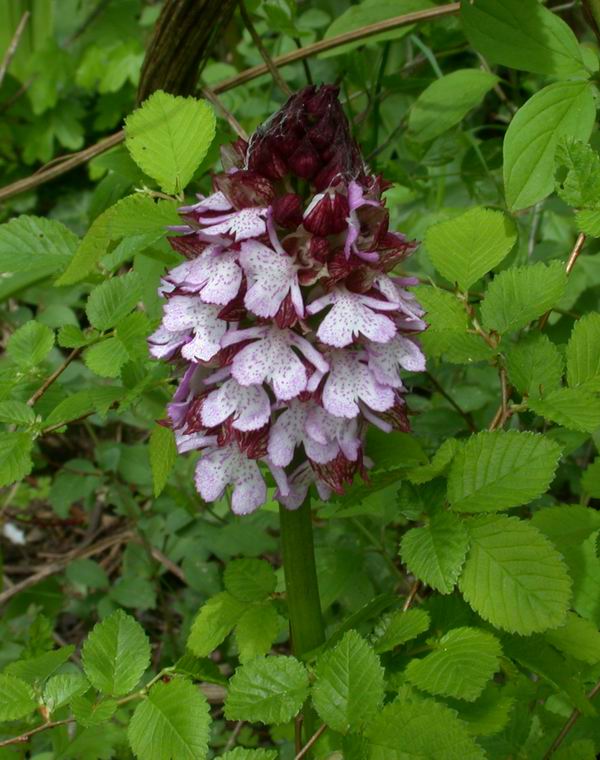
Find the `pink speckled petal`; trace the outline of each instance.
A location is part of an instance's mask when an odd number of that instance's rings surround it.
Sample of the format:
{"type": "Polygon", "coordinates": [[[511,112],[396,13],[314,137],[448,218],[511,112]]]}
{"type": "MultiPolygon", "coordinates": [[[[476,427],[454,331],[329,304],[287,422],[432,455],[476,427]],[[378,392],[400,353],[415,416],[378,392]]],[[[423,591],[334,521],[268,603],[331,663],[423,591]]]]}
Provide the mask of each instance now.
{"type": "Polygon", "coordinates": [[[266,233],[266,217],[267,209],[263,208],[245,208],[234,213],[226,220],[220,223],[211,225],[203,229],[204,234],[213,236],[218,235],[228,234],[233,236],[236,242],[242,240],[259,237],[266,233]]]}
{"type": "Polygon", "coordinates": [[[340,348],[351,344],[355,338],[361,335],[374,341],[384,343],[389,341],[395,335],[396,327],[392,320],[385,316],[374,311],[371,302],[375,299],[368,299],[367,304],[361,295],[342,290],[337,290],[335,304],[322,322],[317,332],[318,338],[326,344],[340,348]]]}
{"type": "Polygon", "coordinates": [[[290,464],[293,458],[295,449],[303,440],[305,433],[305,424],[307,413],[310,408],[308,404],[293,399],[287,409],[280,414],[270,430],[269,435],[268,452],[271,460],[276,466],[284,467],[290,464]]]}
{"type": "Polygon", "coordinates": [[[163,324],[168,330],[176,330],[187,329],[192,331],[193,337],[181,350],[182,356],[191,361],[210,360],[220,349],[220,342],[227,328],[227,323],[217,317],[221,307],[215,305],[205,304],[198,296],[173,296],[165,306],[163,324]]]}
{"type": "Polygon", "coordinates": [[[241,431],[247,431],[256,430],[264,426],[270,418],[271,405],[268,395],[260,385],[240,386],[234,378],[228,380],[219,388],[210,393],[203,402],[201,415],[203,424],[209,428],[220,424],[233,414],[233,427],[241,431]]]}
{"type": "Polygon", "coordinates": [[[201,213],[207,211],[226,211],[232,208],[231,204],[223,193],[218,191],[205,198],[200,195],[196,196],[199,198],[199,202],[192,205],[180,207],[179,211],[184,213],[192,211],[196,211],[201,213]]]}
{"type": "Polygon", "coordinates": [[[378,344],[372,343],[367,346],[368,356],[368,365],[378,382],[397,388],[402,388],[402,383],[399,377],[399,371],[400,367],[413,372],[424,371],[426,367],[425,358],[419,347],[412,340],[397,334],[388,344],[378,344]]]}
{"type": "MultiPolygon", "coordinates": [[[[328,446],[330,451],[334,451],[331,445],[335,444],[335,454],[328,461],[336,456],[340,448],[349,461],[356,461],[361,442],[358,436],[358,426],[356,420],[332,415],[321,406],[315,405],[307,415],[306,428],[308,439],[323,447],[328,446]]],[[[309,454],[310,458],[319,463],[319,460],[309,454]]]]}
{"type": "Polygon", "coordinates": [[[277,253],[259,242],[253,240],[243,242],[240,255],[240,263],[248,279],[249,287],[244,300],[245,305],[250,311],[258,316],[271,317],[275,316],[283,301],[294,284],[297,284],[296,268],[291,257],[277,253]]]}
{"type": "Polygon", "coordinates": [[[198,433],[186,434],[175,431],[175,440],[177,449],[179,453],[183,453],[211,446],[215,446],[217,442],[217,436],[207,436],[202,433],[198,433]]]}
{"type": "MultiPolygon", "coordinates": [[[[187,266],[186,271],[181,273],[179,281],[182,290],[190,292],[198,292],[203,301],[211,304],[226,305],[237,295],[242,281],[242,272],[237,263],[237,252],[223,252],[220,246],[210,246],[196,259],[181,266],[187,266]]],[[[170,275],[175,275],[175,269],[170,275]]]]}
{"type": "Polygon", "coordinates": [[[152,356],[158,359],[166,359],[173,355],[173,353],[189,339],[189,330],[170,331],[161,325],[148,339],[149,344],[149,351],[152,356]]]}
{"type": "Polygon", "coordinates": [[[195,480],[197,489],[205,501],[215,501],[221,498],[227,485],[232,484],[234,488],[232,496],[232,509],[237,514],[249,514],[257,509],[265,503],[267,494],[266,487],[256,460],[250,459],[233,444],[227,447],[214,449],[202,456],[197,465],[195,480]]]}
{"type": "Polygon", "coordinates": [[[377,382],[373,374],[366,365],[361,362],[355,353],[340,350],[332,352],[330,371],[323,389],[323,406],[334,416],[353,418],[359,414],[358,400],[362,399],[366,405],[377,411],[385,411],[394,405],[394,393],[392,389],[377,382]]]}

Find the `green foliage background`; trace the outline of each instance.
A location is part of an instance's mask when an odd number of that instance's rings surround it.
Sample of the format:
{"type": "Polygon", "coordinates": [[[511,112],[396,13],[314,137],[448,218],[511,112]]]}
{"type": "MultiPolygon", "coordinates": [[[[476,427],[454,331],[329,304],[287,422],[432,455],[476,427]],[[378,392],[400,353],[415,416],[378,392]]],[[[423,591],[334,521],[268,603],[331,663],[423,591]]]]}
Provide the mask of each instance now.
{"type": "MultiPolygon", "coordinates": [[[[7,49],[25,10],[31,14],[0,88],[0,168],[2,187],[33,174],[41,165],[96,142],[126,125],[126,141],[46,184],[31,182],[26,192],[1,195],[0,214],[0,519],[3,568],[0,598],[0,758],[188,760],[216,756],[232,760],[289,760],[301,750],[293,723],[305,705],[305,721],[319,737],[309,753],[322,760],[594,759],[600,751],[600,724],[593,698],[600,687],[600,245],[600,162],[596,112],[599,62],[595,0],[552,6],[532,0],[476,0],[458,9],[426,0],[315,0],[265,0],[247,5],[271,57],[405,14],[438,10],[436,17],[331,48],[280,70],[292,90],[314,82],[338,82],[356,136],[372,168],[394,183],[386,196],[394,228],[423,243],[404,271],[416,277],[430,327],[422,339],[429,371],[405,377],[414,433],[368,436],[373,475],[327,504],[314,500],[316,555],[328,641],[302,661],[291,656],[275,502],[251,517],[233,517],[225,500],[213,507],[202,503],[193,486],[193,455],[176,457],[171,432],[158,424],[175,385],[169,366],[149,360],[145,340],[160,319],[159,278],[178,259],[163,236],[183,198],[208,191],[220,144],[235,138],[222,112],[201,99],[201,85],[213,87],[262,61],[238,12],[199,77],[197,99],[157,92],[135,111],[136,84],[161,3],[138,0],[11,0],[0,5],[0,54],[7,49]]],[[[221,103],[250,132],[285,100],[267,74],[220,94],[221,103]]]]}

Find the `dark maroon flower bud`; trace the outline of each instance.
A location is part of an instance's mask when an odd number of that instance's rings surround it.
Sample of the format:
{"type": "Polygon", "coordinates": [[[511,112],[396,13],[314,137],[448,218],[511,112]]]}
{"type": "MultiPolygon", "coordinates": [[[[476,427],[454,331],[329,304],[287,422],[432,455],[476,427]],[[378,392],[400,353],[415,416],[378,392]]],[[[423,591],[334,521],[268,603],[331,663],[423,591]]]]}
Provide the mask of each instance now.
{"type": "Polygon", "coordinates": [[[363,471],[362,460],[362,453],[360,450],[356,461],[348,460],[340,450],[335,459],[326,464],[322,465],[310,460],[311,467],[318,477],[330,487],[335,493],[344,494],[344,484],[352,483],[355,473],[363,471]]]}
{"type": "Polygon", "coordinates": [[[295,193],[287,193],[274,199],[271,205],[274,220],[277,225],[286,229],[296,229],[302,222],[302,202],[300,196],[295,193]]]}
{"type": "Polygon", "coordinates": [[[272,145],[265,141],[253,140],[249,147],[249,152],[248,165],[249,169],[265,176],[272,180],[278,180],[284,177],[287,172],[287,166],[283,159],[278,156],[273,149],[272,145]]]}
{"type": "Polygon", "coordinates": [[[403,234],[387,232],[379,241],[379,266],[383,272],[390,272],[399,262],[405,259],[413,253],[418,246],[418,242],[408,240],[403,234]]]}
{"type": "Polygon", "coordinates": [[[305,229],[321,237],[339,233],[346,229],[349,210],[348,201],[346,196],[333,191],[327,191],[315,197],[305,212],[303,223],[305,229]]]}
{"type": "Polygon", "coordinates": [[[168,237],[167,239],[172,249],[189,259],[194,259],[202,253],[209,244],[205,241],[200,240],[196,234],[190,234],[174,237],[168,237]]]}
{"type": "Polygon", "coordinates": [[[216,175],[213,179],[214,188],[223,193],[236,210],[252,207],[265,207],[269,205],[275,196],[275,191],[273,185],[268,179],[253,171],[240,170],[227,174],[223,173],[216,175]]]}

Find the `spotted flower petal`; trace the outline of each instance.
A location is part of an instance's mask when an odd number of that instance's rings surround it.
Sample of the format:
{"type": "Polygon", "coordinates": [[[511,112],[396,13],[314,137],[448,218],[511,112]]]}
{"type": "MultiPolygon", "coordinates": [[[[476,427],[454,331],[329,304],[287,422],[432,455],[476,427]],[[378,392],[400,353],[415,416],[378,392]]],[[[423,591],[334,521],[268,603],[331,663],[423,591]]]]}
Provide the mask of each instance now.
{"type": "Polygon", "coordinates": [[[416,343],[410,339],[397,334],[388,344],[371,343],[367,345],[368,365],[378,382],[397,388],[402,388],[402,383],[399,377],[400,368],[413,372],[421,372],[425,370],[425,357],[416,343]]]}
{"type": "Polygon", "coordinates": [[[266,425],[269,420],[271,411],[271,405],[268,395],[260,385],[241,386],[235,379],[231,378],[209,394],[203,401],[201,416],[204,424],[209,428],[219,425],[233,415],[232,426],[236,429],[242,431],[256,430],[266,425]]]}
{"type": "Polygon", "coordinates": [[[217,318],[221,307],[205,303],[197,296],[175,296],[170,299],[165,308],[163,322],[165,328],[173,332],[190,330],[194,337],[181,348],[182,356],[191,361],[209,361],[220,349],[220,341],[227,329],[227,323],[217,318]]]}
{"type": "MultiPolygon", "coordinates": [[[[244,302],[247,308],[257,316],[266,317],[272,317],[276,315],[283,301],[291,290],[299,294],[297,271],[297,267],[289,256],[275,252],[258,241],[246,241],[242,244],[240,256],[240,263],[246,275],[249,286],[245,296],[244,302]]],[[[299,316],[303,315],[301,296],[299,305],[300,311],[299,316]]]]}
{"type": "Polygon", "coordinates": [[[222,497],[226,487],[231,484],[233,488],[232,499],[232,509],[234,513],[242,515],[251,513],[260,507],[266,500],[266,487],[256,460],[250,459],[238,448],[237,444],[232,444],[222,448],[214,448],[207,451],[199,460],[196,469],[195,479],[197,490],[205,501],[216,501],[222,497]]]}
{"type": "Polygon", "coordinates": [[[332,352],[330,358],[330,370],[323,389],[323,404],[326,410],[335,416],[351,418],[356,417],[359,413],[358,401],[362,400],[367,406],[376,411],[384,411],[390,408],[394,403],[394,394],[392,388],[379,383],[367,365],[363,363],[357,353],[338,350],[332,352]]]}
{"type": "Polygon", "coordinates": [[[171,357],[175,352],[179,348],[189,340],[190,334],[189,329],[173,330],[168,330],[162,324],[155,332],[150,335],[148,339],[149,345],[149,351],[152,356],[158,359],[166,359],[171,357]]]}
{"type": "MultiPolygon", "coordinates": [[[[356,419],[350,419],[343,417],[335,416],[319,405],[314,405],[307,415],[305,429],[310,441],[334,451],[335,457],[340,449],[348,460],[356,461],[361,442],[358,436],[358,425],[356,419]]],[[[320,462],[315,457],[311,456],[312,461],[320,462]]]]}
{"type": "Polygon", "coordinates": [[[202,229],[203,234],[210,236],[216,236],[227,235],[232,237],[236,242],[262,236],[266,231],[266,216],[269,209],[263,208],[251,207],[213,218],[199,217],[200,223],[209,225],[202,229]]]}
{"type": "Polygon", "coordinates": [[[224,251],[222,247],[217,245],[211,245],[194,260],[185,262],[170,273],[168,280],[177,286],[179,290],[191,293],[198,293],[203,301],[211,304],[226,305],[234,299],[240,288],[242,280],[242,272],[237,262],[238,254],[234,251],[224,251]]]}

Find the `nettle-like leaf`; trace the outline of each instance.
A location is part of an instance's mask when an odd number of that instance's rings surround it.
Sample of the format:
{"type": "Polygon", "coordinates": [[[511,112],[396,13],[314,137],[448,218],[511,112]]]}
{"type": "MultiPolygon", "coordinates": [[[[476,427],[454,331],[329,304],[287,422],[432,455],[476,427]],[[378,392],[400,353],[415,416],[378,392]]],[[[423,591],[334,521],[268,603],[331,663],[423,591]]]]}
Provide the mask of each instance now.
{"type": "Polygon", "coordinates": [[[65,663],[72,655],[75,650],[74,645],[69,645],[56,650],[48,651],[36,656],[30,657],[10,663],[5,669],[5,673],[15,676],[37,687],[47,679],[65,663]]]}
{"type": "Polygon", "coordinates": [[[600,498],[600,458],[596,458],[593,463],[587,467],[582,476],[581,485],[584,492],[593,498],[600,498]]]}
{"type": "Polygon", "coordinates": [[[377,654],[389,651],[417,637],[429,629],[430,623],[430,616],[426,611],[414,608],[404,611],[400,610],[384,617],[375,628],[372,639],[374,649],[377,654]]]}
{"type": "Polygon", "coordinates": [[[576,36],[567,23],[535,0],[503,0],[502,4],[493,0],[478,0],[474,5],[466,1],[461,4],[461,21],[469,42],[490,61],[506,66],[531,72],[565,77],[586,72],[576,36]]]}
{"type": "Polygon", "coordinates": [[[600,314],[592,312],[583,316],[575,322],[566,350],[567,366],[567,376],[568,382],[571,387],[592,391],[600,391],[600,314]]]}
{"type": "Polygon", "coordinates": [[[85,673],[94,687],[100,691],[110,695],[118,696],[130,692],[139,682],[150,662],[150,648],[148,639],[139,623],[132,617],[119,610],[95,626],[85,642],[82,651],[82,660],[85,673]]]}
{"type": "Polygon", "coordinates": [[[90,688],[90,684],[83,674],[79,673],[66,673],[53,676],[47,682],[44,688],[43,695],[44,705],[52,712],[70,702],[74,696],[79,695],[85,692],[90,688]]]}
{"type": "Polygon", "coordinates": [[[146,174],[154,179],[165,193],[174,194],[182,192],[205,156],[214,137],[216,120],[213,110],[208,103],[191,98],[177,97],[158,90],[126,119],[126,146],[134,160],[146,174]]]}
{"type": "Polygon", "coordinates": [[[400,554],[409,571],[426,584],[444,594],[450,593],[455,585],[463,565],[467,552],[469,539],[467,530],[457,516],[448,512],[436,511],[424,527],[410,529],[402,538],[400,554]]]}
{"type": "Polygon", "coordinates": [[[506,431],[482,432],[469,438],[456,454],[450,468],[448,483],[448,499],[453,510],[460,512],[481,512],[502,510],[528,503],[545,492],[552,480],[557,467],[561,452],[559,445],[542,435],[528,432],[506,431]]]}
{"type": "Polygon", "coordinates": [[[287,656],[272,656],[264,658],[257,658],[238,668],[230,681],[228,694],[225,704],[225,715],[228,720],[245,720],[264,723],[284,723],[292,719],[300,710],[308,694],[309,682],[306,668],[295,658],[287,656]]]}
{"type": "Polygon", "coordinates": [[[204,760],[208,753],[208,746],[210,719],[208,703],[198,688],[186,679],[177,677],[167,683],[159,682],[151,688],[146,699],[137,706],[128,728],[128,736],[131,747],[136,757],[142,760],[204,760]]]}
{"type": "Polygon", "coordinates": [[[457,217],[430,227],[427,232],[425,241],[428,254],[437,271],[451,283],[457,283],[461,289],[466,290],[502,261],[517,241],[517,234],[514,222],[501,212],[479,207],[475,207],[457,217]]]}
{"type": "Polygon", "coordinates": [[[546,335],[535,332],[528,335],[517,343],[505,349],[506,367],[510,383],[522,394],[535,397],[541,396],[560,387],[564,366],[562,355],[554,343],[546,335]]]}
{"type": "Polygon", "coordinates": [[[245,663],[258,656],[263,656],[269,652],[282,627],[283,621],[271,602],[262,602],[248,607],[238,620],[235,629],[235,638],[239,653],[240,662],[245,663]]]}
{"type": "Polygon", "coordinates": [[[413,658],[406,669],[406,677],[409,682],[430,694],[472,701],[478,698],[488,682],[499,667],[499,659],[502,653],[500,642],[491,634],[474,628],[464,627],[454,629],[445,634],[434,647],[434,651],[421,659],[413,658]]]}
{"type": "Polygon", "coordinates": [[[188,648],[196,655],[200,657],[208,656],[229,634],[233,629],[241,616],[247,610],[247,605],[237,599],[227,592],[222,592],[208,600],[201,608],[191,628],[187,643],[188,648]]]}
{"type": "Polygon", "coordinates": [[[410,470],[406,473],[406,478],[412,483],[416,485],[420,485],[428,482],[443,474],[450,464],[459,447],[459,442],[455,439],[449,437],[440,447],[436,452],[429,463],[410,470]]]}
{"type": "Polygon", "coordinates": [[[551,392],[541,399],[531,398],[528,402],[528,407],[537,414],[566,428],[591,433],[595,432],[600,426],[600,398],[590,392],[577,388],[561,388],[551,392]]]}
{"type": "Polygon", "coordinates": [[[0,272],[35,272],[42,268],[49,274],[66,267],[73,255],[78,242],[77,236],[59,221],[33,216],[21,215],[0,226],[0,272]]]}
{"type": "Polygon", "coordinates": [[[106,330],[114,326],[121,320],[128,315],[140,299],[142,285],[140,275],[134,271],[124,275],[108,280],[97,287],[91,292],[86,305],[86,313],[91,324],[98,330],[106,330]]]}
{"type": "Polygon", "coordinates": [[[452,699],[447,700],[447,704],[457,711],[459,717],[465,723],[470,734],[479,737],[493,736],[503,730],[507,725],[516,701],[514,696],[510,693],[505,693],[509,690],[491,682],[485,688],[479,697],[474,702],[469,702],[452,699]]]}
{"type": "Polygon", "coordinates": [[[600,209],[583,209],[576,212],[575,216],[575,220],[577,228],[588,236],[597,238],[600,237],[600,209]]]}
{"type": "Polygon", "coordinates": [[[570,206],[574,208],[596,207],[600,198],[600,156],[588,144],[566,137],[558,142],[555,155],[555,163],[563,177],[557,179],[556,188],[558,195],[570,206]]]}
{"type": "Polygon", "coordinates": [[[275,591],[276,581],[275,573],[271,565],[263,560],[252,558],[233,560],[227,564],[223,579],[226,590],[241,602],[256,602],[264,600],[275,591]]]}
{"type": "Polygon", "coordinates": [[[557,649],[567,655],[591,665],[595,665],[600,662],[600,632],[595,624],[578,616],[572,612],[568,612],[565,624],[560,627],[546,632],[543,637],[557,649]]]}
{"type": "Polygon", "coordinates": [[[554,157],[557,144],[560,138],[567,136],[588,142],[595,119],[595,107],[592,90],[587,82],[577,81],[567,81],[549,85],[534,94],[519,110],[510,123],[504,139],[504,179],[506,198],[509,207],[514,211],[533,205],[547,196],[554,189],[554,157]]]}
{"type": "Polygon", "coordinates": [[[23,432],[0,432],[0,487],[9,485],[25,477],[31,471],[33,464],[31,457],[31,453],[33,446],[33,440],[30,434],[23,432]]]}
{"type": "Polygon", "coordinates": [[[121,399],[124,394],[123,389],[117,387],[105,386],[106,387],[91,388],[73,394],[64,399],[56,406],[44,420],[44,427],[57,425],[78,419],[94,412],[104,416],[115,402],[121,399]]]}
{"type": "Polygon", "coordinates": [[[470,548],[458,586],[466,600],[480,616],[498,628],[525,635],[560,626],[564,621],[571,597],[571,581],[561,556],[544,535],[528,522],[503,515],[490,515],[474,518],[467,523],[470,535],[470,548]]]}
{"type": "Polygon", "coordinates": [[[2,401],[0,404],[0,422],[5,424],[26,425],[34,424],[36,416],[32,408],[25,403],[20,401],[2,401]]]}
{"type": "Polygon", "coordinates": [[[431,699],[418,698],[408,701],[401,698],[383,708],[368,727],[369,751],[368,760],[420,760],[425,757],[430,758],[444,758],[444,760],[485,760],[486,754],[470,735],[466,726],[457,716],[455,711],[431,699]]]}
{"type": "Polygon", "coordinates": [[[411,109],[408,122],[408,129],[414,139],[420,142],[432,140],[460,122],[468,112],[477,106],[498,81],[498,77],[488,72],[478,69],[460,69],[452,72],[432,82],[418,97],[411,109]]]}
{"type": "Polygon", "coordinates": [[[37,703],[34,692],[30,685],[21,679],[15,676],[6,674],[0,674],[0,721],[11,721],[23,718],[33,712],[37,708],[37,703]]]}
{"type": "Polygon", "coordinates": [[[554,262],[548,266],[541,262],[531,266],[508,269],[498,274],[487,289],[481,308],[482,320],[485,328],[500,333],[513,332],[526,326],[533,320],[541,316],[560,301],[566,288],[567,278],[564,266],[561,262],[554,262]]]}
{"type": "Polygon", "coordinates": [[[70,704],[75,720],[84,727],[97,726],[107,723],[112,718],[118,707],[117,701],[113,699],[102,699],[94,700],[91,694],[75,694],[71,700],[70,704]]]}
{"type": "Polygon", "coordinates": [[[24,369],[36,366],[45,360],[54,346],[54,332],[47,326],[34,320],[30,320],[14,332],[10,337],[6,346],[6,354],[15,364],[24,369]]]}
{"type": "Polygon", "coordinates": [[[325,652],[318,658],[315,669],[315,681],[312,691],[312,698],[316,711],[326,724],[340,733],[357,732],[375,715],[383,700],[384,692],[384,671],[372,647],[356,631],[349,631],[335,647],[325,652]]]}
{"type": "Polygon", "coordinates": [[[149,449],[149,456],[152,473],[154,496],[158,497],[163,490],[174,467],[177,456],[177,451],[173,431],[169,428],[159,425],[155,425],[150,436],[149,449]]]}

